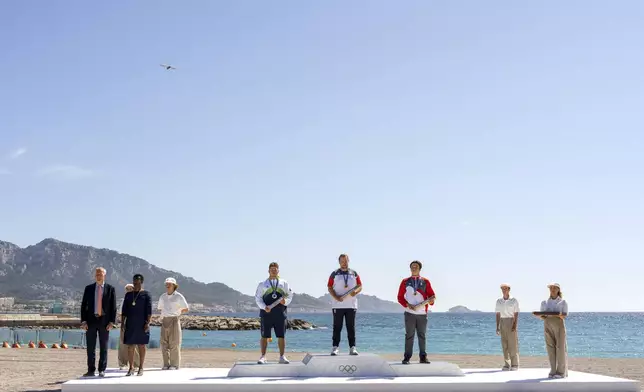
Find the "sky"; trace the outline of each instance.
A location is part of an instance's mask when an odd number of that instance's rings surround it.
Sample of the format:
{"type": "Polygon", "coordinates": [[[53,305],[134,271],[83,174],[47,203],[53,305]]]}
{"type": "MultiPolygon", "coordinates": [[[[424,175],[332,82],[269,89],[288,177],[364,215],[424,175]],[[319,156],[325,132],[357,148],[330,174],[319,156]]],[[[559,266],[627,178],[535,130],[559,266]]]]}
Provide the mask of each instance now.
{"type": "Polygon", "coordinates": [[[419,259],[437,294],[435,312],[457,305],[492,312],[503,282],[508,282],[523,311],[537,310],[550,282],[559,282],[571,311],[644,311],[642,291],[644,220],[644,51],[644,5],[641,1],[493,2],[457,1],[285,1],[281,2],[191,1],[88,2],[79,0],[62,2],[0,1],[0,239],[25,247],[47,238],[122,251],[205,282],[219,281],[250,295],[266,275],[269,262],[276,261],[295,292],[322,295],[340,253],[346,253],[363,281],[365,293],[393,300],[412,260],[419,259]],[[166,70],[158,64],[172,64],[177,70],[166,70]]]}

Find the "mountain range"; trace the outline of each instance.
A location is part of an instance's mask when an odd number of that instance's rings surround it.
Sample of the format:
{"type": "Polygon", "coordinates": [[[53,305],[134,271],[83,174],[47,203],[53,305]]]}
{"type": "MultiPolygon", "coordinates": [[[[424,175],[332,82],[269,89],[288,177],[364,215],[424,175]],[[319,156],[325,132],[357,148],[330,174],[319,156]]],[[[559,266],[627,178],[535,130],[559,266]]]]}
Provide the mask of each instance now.
{"type": "MultiPolygon", "coordinates": [[[[107,270],[106,281],[116,286],[118,291],[126,284],[131,282],[132,276],[136,273],[141,273],[145,278],[145,286],[150,287],[162,287],[167,276],[175,276],[182,292],[191,303],[200,303],[233,312],[255,311],[256,307],[253,296],[245,294],[219,282],[204,283],[176,272],[160,268],[143,259],[111,250],[63,242],[52,238],[48,238],[36,244],[22,248],[9,242],[0,241],[0,296],[11,296],[21,300],[80,300],[84,287],[91,282],[95,268],[101,266],[107,270]]],[[[318,298],[304,293],[296,293],[289,308],[295,312],[318,312],[330,310],[330,297],[328,293],[318,298]]],[[[360,310],[366,312],[401,312],[400,305],[394,302],[383,300],[374,296],[361,294],[359,304],[360,310]]]]}

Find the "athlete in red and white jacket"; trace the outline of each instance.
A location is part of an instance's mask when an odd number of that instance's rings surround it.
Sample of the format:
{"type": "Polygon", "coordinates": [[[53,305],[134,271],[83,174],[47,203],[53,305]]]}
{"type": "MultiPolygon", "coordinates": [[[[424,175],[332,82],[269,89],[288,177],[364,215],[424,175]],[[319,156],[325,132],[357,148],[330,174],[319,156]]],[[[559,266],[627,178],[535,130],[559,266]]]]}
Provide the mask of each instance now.
{"type": "Polygon", "coordinates": [[[430,281],[426,278],[420,276],[420,271],[422,267],[422,263],[419,261],[414,261],[410,264],[411,276],[403,279],[400,284],[397,298],[399,303],[405,308],[405,311],[413,314],[427,314],[429,306],[429,304],[433,305],[433,300],[428,304],[420,308],[414,308],[414,306],[419,304],[427,299],[435,296],[434,290],[432,288],[430,281]]]}
{"type": "Polygon", "coordinates": [[[403,364],[408,364],[413,353],[414,336],[418,334],[419,355],[421,363],[430,363],[427,359],[426,344],[426,333],[428,317],[428,310],[429,306],[434,304],[435,294],[428,279],[420,276],[420,272],[423,264],[419,261],[415,260],[410,263],[411,276],[402,280],[399,289],[397,298],[399,303],[405,308],[404,318],[405,324],[405,348],[403,360],[403,364]],[[428,299],[430,300],[428,304],[418,307],[418,305],[428,299]]]}

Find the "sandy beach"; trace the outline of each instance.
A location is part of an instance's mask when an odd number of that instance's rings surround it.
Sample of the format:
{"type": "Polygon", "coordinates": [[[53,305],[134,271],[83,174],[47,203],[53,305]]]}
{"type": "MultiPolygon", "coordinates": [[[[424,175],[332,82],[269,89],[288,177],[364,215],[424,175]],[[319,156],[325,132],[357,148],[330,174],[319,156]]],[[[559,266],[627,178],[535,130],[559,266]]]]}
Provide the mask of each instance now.
{"type": "MultiPolygon", "coordinates": [[[[81,376],[86,370],[86,352],[80,349],[59,350],[49,349],[18,349],[0,348],[0,390],[4,392],[51,391],[60,390],[62,383],[81,376]]],[[[574,370],[637,380],[644,384],[644,359],[569,358],[570,369],[574,370]]],[[[229,367],[239,360],[257,360],[258,352],[229,349],[185,349],[183,353],[183,367],[229,367]]],[[[429,360],[439,360],[453,362],[464,368],[499,368],[502,361],[499,356],[468,355],[432,355],[429,360]]],[[[521,367],[548,367],[546,357],[521,357],[521,367]]],[[[146,368],[161,367],[161,354],[157,348],[147,351],[146,368]]],[[[117,350],[109,350],[109,367],[117,367],[117,350]]],[[[289,353],[290,360],[301,360],[305,353],[289,353]]],[[[400,361],[400,355],[387,354],[382,357],[392,361],[400,361]]],[[[269,351],[269,360],[277,360],[277,354],[269,351]]]]}

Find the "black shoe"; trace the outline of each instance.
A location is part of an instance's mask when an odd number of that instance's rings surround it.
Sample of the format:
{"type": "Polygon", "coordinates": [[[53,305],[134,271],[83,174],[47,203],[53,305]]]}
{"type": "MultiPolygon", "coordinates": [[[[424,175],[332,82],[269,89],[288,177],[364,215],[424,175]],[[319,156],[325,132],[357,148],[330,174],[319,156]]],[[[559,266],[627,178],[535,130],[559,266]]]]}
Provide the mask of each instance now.
{"type": "Polygon", "coordinates": [[[428,360],[426,355],[421,355],[420,357],[420,361],[418,362],[423,363],[429,364],[431,362],[429,361],[428,360]]]}
{"type": "Polygon", "coordinates": [[[93,371],[89,371],[82,376],[84,377],[93,377],[95,376],[95,372],[93,371]]]}
{"type": "Polygon", "coordinates": [[[402,361],[403,362],[401,363],[406,365],[410,363],[410,359],[405,357],[402,361]]]}

